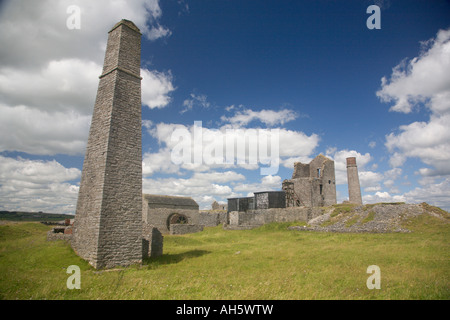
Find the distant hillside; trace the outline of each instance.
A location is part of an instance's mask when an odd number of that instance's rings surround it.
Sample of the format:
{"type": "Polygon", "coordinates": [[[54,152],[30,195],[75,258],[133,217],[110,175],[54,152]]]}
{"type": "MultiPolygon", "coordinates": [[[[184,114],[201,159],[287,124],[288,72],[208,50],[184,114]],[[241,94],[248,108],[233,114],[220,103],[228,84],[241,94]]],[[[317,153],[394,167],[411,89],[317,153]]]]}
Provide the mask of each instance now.
{"type": "Polygon", "coordinates": [[[28,212],[6,211],[0,211],[0,220],[17,221],[59,221],[63,220],[67,218],[69,219],[73,219],[75,215],[61,214],[57,214],[38,212],[28,212]]]}
{"type": "Polygon", "coordinates": [[[437,207],[425,203],[417,204],[393,203],[383,203],[360,205],[350,204],[338,204],[328,208],[326,213],[313,219],[309,220],[307,226],[297,227],[289,227],[293,230],[325,231],[332,232],[368,232],[375,233],[398,232],[410,232],[410,227],[417,223],[419,223],[424,216],[432,216],[437,222],[446,224],[450,222],[450,213],[437,207]]]}

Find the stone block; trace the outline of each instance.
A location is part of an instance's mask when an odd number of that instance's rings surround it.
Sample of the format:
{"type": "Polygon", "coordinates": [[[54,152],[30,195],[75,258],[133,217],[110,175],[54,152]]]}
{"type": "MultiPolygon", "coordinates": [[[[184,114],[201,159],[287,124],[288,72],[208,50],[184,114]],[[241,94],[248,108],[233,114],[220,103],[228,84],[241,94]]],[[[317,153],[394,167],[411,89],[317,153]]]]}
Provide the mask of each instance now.
{"type": "Polygon", "coordinates": [[[147,223],[143,223],[142,244],[142,258],[144,259],[150,257],[157,257],[163,255],[163,236],[159,230],[155,227],[147,223]]]}

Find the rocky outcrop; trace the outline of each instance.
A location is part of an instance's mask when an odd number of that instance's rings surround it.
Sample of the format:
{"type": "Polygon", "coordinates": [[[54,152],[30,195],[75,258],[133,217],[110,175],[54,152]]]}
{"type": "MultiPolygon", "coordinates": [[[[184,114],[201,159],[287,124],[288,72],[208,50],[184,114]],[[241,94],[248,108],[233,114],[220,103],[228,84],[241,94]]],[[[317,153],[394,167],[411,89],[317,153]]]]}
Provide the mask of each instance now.
{"type": "Polygon", "coordinates": [[[380,233],[397,232],[411,232],[403,226],[403,222],[423,214],[429,214],[440,219],[445,223],[450,223],[450,217],[449,213],[436,207],[431,206],[425,203],[417,204],[393,203],[379,203],[377,204],[358,205],[350,204],[342,204],[333,206],[333,209],[308,221],[307,226],[297,226],[289,227],[290,230],[311,231],[338,232],[351,232],[355,233],[360,232],[380,233]]]}

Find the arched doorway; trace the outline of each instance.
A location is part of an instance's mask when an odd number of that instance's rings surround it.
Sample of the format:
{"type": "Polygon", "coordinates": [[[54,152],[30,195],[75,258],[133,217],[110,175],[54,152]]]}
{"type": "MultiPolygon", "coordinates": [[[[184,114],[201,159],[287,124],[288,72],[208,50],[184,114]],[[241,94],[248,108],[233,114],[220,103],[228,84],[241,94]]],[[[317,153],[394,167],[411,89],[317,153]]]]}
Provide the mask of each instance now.
{"type": "Polygon", "coordinates": [[[170,231],[170,224],[187,224],[188,222],[188,217],[182,214],[176,213],[174,213],[170,215],[167,220],[167,227],[170,231]]]}

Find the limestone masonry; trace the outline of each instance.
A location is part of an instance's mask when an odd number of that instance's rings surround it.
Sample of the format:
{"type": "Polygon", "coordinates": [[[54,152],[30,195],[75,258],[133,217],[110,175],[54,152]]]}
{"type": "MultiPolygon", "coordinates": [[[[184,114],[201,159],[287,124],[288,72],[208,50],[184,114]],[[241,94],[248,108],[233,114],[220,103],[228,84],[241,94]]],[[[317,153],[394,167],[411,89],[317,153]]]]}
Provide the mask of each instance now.
{"type": "Polygon", "coordinates": [[[156,227],[161,232],[165,234],[170,232],[170,224],[198,224],[199,206],[192,198],[188,197],[169,196],[144,194],[142,198],[143,204],[142,219],[143,221],[156,227]]]}
{"type": "Polygon", "coordinates": [[[141,83],[140,70],[141,32],[131,21],[122,20],[114,26],[109,33],[102,74],[100,78],[83,167],[73,232],[72,246],[76,253],[96,268],[103,268],[140,263],[142,259],[142,166],[141,123],[141,83]]]}
{"type": "Polygon", "coordinates": [[[336,204],[336,191],[335,172],[334,161],[320,154],[308,164],[304,164],[300,162],[296,162],[294,165],[294,170],[291,180],[283,180],[282,188],[286,193],[286,207],[297,207],[301,206],[310,207],[321,207],[336,204]]]}
{"type": "Polygon", "coordinates": [[[362,204],[362,200],[360,188],[360,184],[359,180],[358,171],[356,163],[356,158],[354,157],[350,157],[346,159],[347,167],[348,187],[349,199],[349,203],[362,204]]]}

